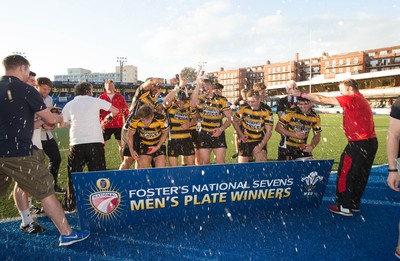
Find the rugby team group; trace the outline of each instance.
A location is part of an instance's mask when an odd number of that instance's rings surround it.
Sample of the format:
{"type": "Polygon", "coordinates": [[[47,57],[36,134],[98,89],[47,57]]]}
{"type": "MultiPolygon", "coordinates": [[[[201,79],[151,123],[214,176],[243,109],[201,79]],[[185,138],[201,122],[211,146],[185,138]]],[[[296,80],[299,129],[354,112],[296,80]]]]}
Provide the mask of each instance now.
{"type": "MultiPolygon", "coordinates": [[[[267,144],[272,134],[274,123],[272,110],[265,102],[266,85],[257,82],[250,90],[242,90],[239,99],[231,107],[221,92],[224,86],[199,75],[196,81],[194,90],[188,89],[186,79],[177,76],[169,81],[176,86],[163,100],[159,99],[159,88],[165,81],[159,78],[150,78],[137,88],[131,106],[127,104],[123,95],[118,93],[112,81],[104,82],[105,92],[97,98],[93,96],[93,86],[86,82],[75,84],[75,96],[60,112],[52,103],[52,99],[49,95],[52,87],[52,81],[46,77],[35,78],[28,61],[23,56],[13,55],[3,59],[6,74],[0,82],[0,163],[6,167],[0,171],[0,194],[4,194],[11,180],[15,180],[14,199],[22,218],[21,230],[31,234],[41,233],[46,230],[31,218],[31,196],[40,201],[47,216],[51,218],[61,234],[59,246],[65,246],[86,239],[91,232],[72,230],[65,218],[64,211],[76,211],[76,204],[71,176],[71,172],[81,172],[86,165],[89,171],[106,170],[105,144],[113,135],[117,141],[121,160],[120,169],[129,169],[135,162],[136,168],[165,167],[168,159],[169,166],[178,166],[180,155],[182,165],[201,165],[210,164],[212,152],[217,164],[225,162],[227,144],[224,131],[232,124],[235,130],[235,144],[239,163],[254,161],[267,161],[267,144]],[[51,132],[55,127],[70,126],[70,146],[68,158],[68,185],[62,207],[54,193],[65,193],[57,184],[58,171],[61,159],[57,144],[51,132]],[[50,165],[48,169],[44,162],[45,153],[49,159],[50,165]]],[[[278,160],[312,160],[312,151],[320,142],[321,124],[320,117],[312,109],[313,103],[340,105],[344,110],[343,127],[348,143],[341,157],[338,170],[336,205],[327,207],[331,212],[345,216],[351,216],[360,209],[361,198],[366,185],[378,146],[371,109],[367,101],[359,92],[357,82],[348,78],[339,84],[341,96],[327,97],[298,90],[294,80],[287,82],[287,95],[278,101],[277,111],[279,120],[274,129],[282,135],[278,150],[278,160]],[[313,135],[311,141],[307,143],[311,131],[313,135]]]]}

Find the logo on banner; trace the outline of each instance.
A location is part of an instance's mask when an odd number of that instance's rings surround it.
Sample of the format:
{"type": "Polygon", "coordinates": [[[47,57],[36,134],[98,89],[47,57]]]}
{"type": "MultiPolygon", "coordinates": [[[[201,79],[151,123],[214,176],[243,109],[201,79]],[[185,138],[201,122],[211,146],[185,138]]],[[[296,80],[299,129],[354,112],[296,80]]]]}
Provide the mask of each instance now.
{"type": "Polygon", "coordinates": [[[308,175],[309,176],[303,177],[302,176],[301,181],[306,184],[304,184],[304,188],[308,191],[303,192],[303,196],[310,197],[315,195],[313,194],[315,194],[313,190],[315,189],[317,183],[323,180],[323,177],[318,175],[318,174],[315,170],[308,175]]]}
{"type": "Polygon", "coordinates": [[[96,181],[97,190],[90,194],[89,199],[91,205],[98,215],[104,216],[108,216],[113,214],[117,210],[119,206],[121,201],[121,197],[119,192],[110,189],[111,184],[108,178],[101,178],[96,181]]]}

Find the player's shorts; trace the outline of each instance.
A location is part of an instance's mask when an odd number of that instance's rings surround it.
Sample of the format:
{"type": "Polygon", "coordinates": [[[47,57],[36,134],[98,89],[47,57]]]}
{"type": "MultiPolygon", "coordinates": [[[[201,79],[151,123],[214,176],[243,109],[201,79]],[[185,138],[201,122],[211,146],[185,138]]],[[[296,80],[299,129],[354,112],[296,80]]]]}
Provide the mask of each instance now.
{"type": "Polygon", "coordinates": [[[43,150],[33,150],[33,156],[17,157],[0,157],[0,196],[5,194],[9,185],[10,185],[12,179],[16,181],[19,187],[30,194],[38,200],[42,200],[48,196],[54,194],[54,180],[45,162],[45,155],[43,150]]]}
{"type": "Polygon", "coordinates": [[[137,150],[138,155],[144,155],[151,156],[153,158],[157,157],[161,155],[166,155],[166,146],[164,145],[161,146],[160,149],[153,153],[152,154],[148,153],[147,152],[150,146],[144,144],[140,144],[139,150],[137,150]]]}
{"type": "Polygon", "coordinates": [[[198,133],[197,142],[197,147],[198,149],[205,148],[227,148],[227,146],[225,136],[225,132],[221,132],[223,133],[218,137],[212,137],[210,136],[214,133],[211,132],[201,131],[198,133]]]}
{"type": "Polygon", "coordinates": [[[305,152],[298,147],[287,146],[285,153],[286,159],[287,160],[295,160],[301,158],[309,159],[313,157],[312,154],[313,153],[305,152]]]}
{"type": "MultiPolygon", "coordinates": [[[[122,146],[123,146],[123,156],[126,157],[131,157],[131,154],[129,150],[128,143],[128,130],[126,130],[126,134],[124,134],[125,130],[123,128],[122,133],[123,133],[122,136],[123,140],[125,140],[125,141],[122,146]],[[125,135],[125,139],[124,137],[125,135]]],[[[138,132],[137,131],[134,135],[134,142],[135,146],[134,150],[137,151],[139,151],[140,145],[139,147],[140,141],[140,136],[138,132]]]]}
{"type": "Polygon", "coordinates": [[[121,140],[121,134],[122,128],[106,128],[103,133],[103,137],[105,141],[109,140],[114,133],[115,140],[121,140]]]}
{"type": "Polygon", "coordinates": [[[188,156],[195,155],[193,143],[191,138],[186,138],[184,139],[173,139],[168,141],[168,156],[171,157],[178,157],[179,155],[188,156]]]}
{"type": "MultiPolygon", "coordinates": [[[[242,143],[242,141],[239,145],[239,156],[246,157],[252,157],[253,155],[253,149],[261,142],[250,142],[242,143]]],[[[265,145],[262,149],[267,152],[267,149],[265,145]]]]}
{"type": "Polygon", "coordinates": [[[191,135],[191,140],[193,144],[194,148],[198,148],[197,147],[198,131],[195,129],[190,131],[191,135]]]}

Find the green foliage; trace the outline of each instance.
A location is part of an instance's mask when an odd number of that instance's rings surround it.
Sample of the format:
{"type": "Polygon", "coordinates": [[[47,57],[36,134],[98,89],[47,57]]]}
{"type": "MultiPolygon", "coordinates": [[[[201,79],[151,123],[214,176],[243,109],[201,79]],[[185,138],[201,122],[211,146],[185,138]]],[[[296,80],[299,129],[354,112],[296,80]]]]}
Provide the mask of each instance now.
{"type": "MultiPolygon", "coordinates": [[[[333,159],[334,163],[333,170],[337,169],[341,154],[347,142],[342,129],[342,114],[321,114],[322,133],[320,144],[314,149],[313,154],[315,159],[333,159]]],[[[374,120],[379,144],[378,152],[375,158],[374,165],[387,164],[386,153],[386,140],[389,118],[388,116],[374,116],[374,120]]],[[[69,145],[69,130],[66,128],[53,131],[55,137],[58,142],[62,158],[59,181],[61,186],[65,188],[67,183],[67,160],[69,145]]],[[[18,213],[14,205],[11,193],[13,186],[10,186],[8,194],[4,197],[0,198],[0,219],[18,216],[18,213]]],[[[120,164],[117,142],[113,139],[106,143],[106,151],[107,169],[118,169],[120,164]]],[[[226,130],[226,140],[228,145],[228,149],[226,155],[226,163],[237,163],[237,160],[230,157],[235,153],[233,130],[232,126],[226,130]]],[[[277,151],[280,135],[274,131],[271,139],[268,144],[268,161],[273,161],[277,159],[277,151]]],[[[275,125],[277,122],[277,117],[275,114],[275,125]]]]}

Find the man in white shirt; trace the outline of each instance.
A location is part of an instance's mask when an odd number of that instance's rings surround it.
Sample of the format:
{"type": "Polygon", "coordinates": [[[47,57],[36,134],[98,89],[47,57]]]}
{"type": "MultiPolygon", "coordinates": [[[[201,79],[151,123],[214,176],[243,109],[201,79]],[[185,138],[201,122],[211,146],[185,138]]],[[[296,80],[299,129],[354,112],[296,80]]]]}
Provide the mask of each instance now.
{"type": "Polygon", "coordinates": [[[67,103],[63,109],[62,113],[65,123],[71,125],[69,134],[70,138],[70,147],[68,159],[68,184],[67,191],[65,196],[64,209],[68,211],[74,211],[76,208],[76,201],[71,176],[71,172],[82,172],[85,165],[87,165],[89,171],[97,171],[106,169],[103,133],[99,117],[101,110],[110,111],[113,116],[118,113],[118,109],[112,106],[110,102],[92,97],[92,84],[85,82],[75,85],[75,98],[71,101],[67,103]]]}
{"type": "MultiPolygon", "coordinates": [[[[61,162],[61,156],[59,150],[58,145],[53,136],[51,130],[46,129],[42,128],[41,135],[41,142],[43,147],[44,153],[48,156],[49,162],[49,170],[52,175],[54,179],[54,189],[56,193],[66,193],[62,188],[58,186],[57,182],[58,178],[59,170],[61,162]]],[[[44,102],[48,108],[53,109],[53,99],[49,94],[51,91],[53,85],[51,79],[44,77],[38,77],[36,87],[42,97],[44,102]]]]}

